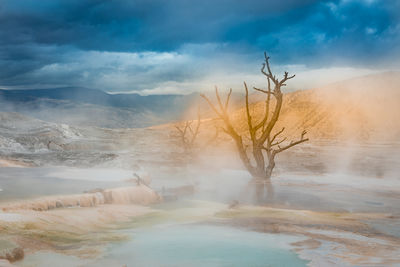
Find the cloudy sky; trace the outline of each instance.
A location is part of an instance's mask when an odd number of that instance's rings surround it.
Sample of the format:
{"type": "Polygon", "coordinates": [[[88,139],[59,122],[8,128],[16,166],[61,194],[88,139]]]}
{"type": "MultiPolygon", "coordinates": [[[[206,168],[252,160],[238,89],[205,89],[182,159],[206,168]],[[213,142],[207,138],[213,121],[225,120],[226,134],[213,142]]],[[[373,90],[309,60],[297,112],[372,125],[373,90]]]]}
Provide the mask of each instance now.
{"type": "Polygon", "coordinates": [[[182,0],[109,0],[0,0],[0,88],[47,88],[67,86],[81,86],[100,89],[111,92],[139,92],[144,94],[161,93],[185,93],[212,89],[214,85],[240,89],[243,80],[259,85],[264,81],[259,71],[263,58],[263,51],[270,53],[272,66],[277,73],[287,70],[298,75],[288,86],[289,90],[320,86],[322,84],[355,76],[400,68],[400,0],[349,0],[327,1],[299,0],[204,0],[200,1],[182,0]]]}

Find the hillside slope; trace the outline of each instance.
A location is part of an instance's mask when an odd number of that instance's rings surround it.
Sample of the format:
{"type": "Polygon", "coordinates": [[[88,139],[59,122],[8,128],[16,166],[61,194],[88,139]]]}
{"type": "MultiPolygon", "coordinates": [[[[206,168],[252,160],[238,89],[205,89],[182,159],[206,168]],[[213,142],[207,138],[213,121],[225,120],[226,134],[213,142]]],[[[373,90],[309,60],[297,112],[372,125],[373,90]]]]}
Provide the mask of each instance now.
{"type": "MultiPolygon", "coordinates": [[[[389,72],[379,74],[361,77],[332,84],[322,88],[298,91],[284,95],[284,102],[280,118],[275,128],[275,132],[285,126],[285,133],[294,139],[305,128],[308,132],[308,136],[313,140],[333,139],[343,141],[400,142],[400,72],[389,72]]],[[[264,95],[256,93],[250,96],[253,101],[251,110],[256,121],[264,113],[264,95]]],[[[231,115],[238,129],[243,132],[247,131],[247,124],[244,107],[235,111],[231,115]]]]}
{"type": "Polygon", "coordinates": [[[385,73],[381,74],[368,76],[333,84],[324,88],[296,92],[287,95],[282,115],[282,124],[289,125],[292,130],[299,128],[308,129],[310,137],[317,138],[334,138],[351,140],[376,141],[400,141],[400,77],[399,73],[385,73]]]}

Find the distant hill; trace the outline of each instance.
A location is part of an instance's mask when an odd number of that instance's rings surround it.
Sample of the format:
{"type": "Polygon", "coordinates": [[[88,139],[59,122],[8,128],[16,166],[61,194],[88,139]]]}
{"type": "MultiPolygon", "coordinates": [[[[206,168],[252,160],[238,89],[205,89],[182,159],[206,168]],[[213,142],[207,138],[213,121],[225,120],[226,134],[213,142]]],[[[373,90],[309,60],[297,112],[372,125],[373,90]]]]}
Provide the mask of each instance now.
{"type": "Polygon", "coordinates": [[[365,76],[332,84],[322,88],[295,92],[286,96],[282,117],[282,124],[288,124],[293,131],[296,128],[303,128],[309,130],[309,135],[314,138],[321,138],[372,141],[383,141],[387,140],[400,142],[400,72],[389,72],[373,75],[365,76]]]}
{"type": "MultiPolygon", "coordinates": [[[[328,139],[374,142],[400,142],[400,72],[388,72],[356,78],[332,84],[322,88],[303,90],[285,94],[280,119],[275,127],[276,132],[284,126],[286,135],[295,138],[304,129],[308,130],[308,135],[313,141],[328,139]]],[[[251,106],[255,119],[260,118],[265,106],[264,95],[256,93],[250,96],[253,102],[251,106]]],[[[247,132],[247,123],[243,106],[232,113],[232,117],[236,124],[236,128],[243,132],[247,132]]]]}
{"type": "Polygon", "coordinates": [[[180,119],[181,114],[198,98],[198,94],[182,95],[156,95],[142,96],[138,94],[109,94],[103,91],[79,87],[64,87],[66,88],[43,89],[15,90],[0,90],[0,111],[17,112],[35,117],[43,120],[76,125],[84,125],[114,128],[137,127],[144,127],[180,119]]]}

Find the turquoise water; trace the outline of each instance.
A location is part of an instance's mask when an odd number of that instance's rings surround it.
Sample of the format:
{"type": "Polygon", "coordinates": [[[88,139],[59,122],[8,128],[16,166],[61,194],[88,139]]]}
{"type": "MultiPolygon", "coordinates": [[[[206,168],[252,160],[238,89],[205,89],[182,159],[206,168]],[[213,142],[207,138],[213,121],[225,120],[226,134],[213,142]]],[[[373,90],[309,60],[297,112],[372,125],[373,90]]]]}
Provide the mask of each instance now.
{"type": "Polygon", "coordinates": [[[170,266],[178,267],[185,266],[191,267],[216,266],[273,266],[286,267],[306,266],[307,262],[299,258],[292,250],[290,243],[299,241],[304,238],[281,234],[272,234],[262,233],[235,228],[228,225],[198,223],[211,218],[220,209],[222,204],[202,201],[179,201],[154,206],[158,211],[140,218],[135,218],[132,225],[124,225],[123,229],[114,230],[119,233],[126,235],[129,239],[119,242],[113,242],[106,246],[100,258],[79,258],[49,251],[41,251],[31,254],[27,254],[24,260],[17,263],[18,266],[29,267],[45,266],[70,267],[92,267],[96,266],[119,267],[124,265],[137,267],[170,266]]]}
{"type": "Polygon", "coordinates": [[[237,266],[244,267],[266,267],[270,266],[289,267],[306,266],[308,262],[300,259],[291,249],[290,243],[302,240],[298,237],[279,234],[268,234],[242,230],[230,227],[222,226],[192,224],[178,225],[174,224],[126,231],[132,238],[131,240],[111,245],[106,249],[104,257],[97,259],[84,259],[52,252],[38,252],[27,256],[24,261],[16,263],[18,266],[25,267],[50,266],[67,267],[97,267],[101,266],[114,267],[129,266],[142,267],[195,267],[212,266],[233,267],[237,266]]]}
{"type": "Polygon", "coordinates": [[[306,266],[307,262],[298,258],[296,254],[290,250],[290,243],[300,240],[300,238],[285,235],[267,234],[241,230],[229,227],[206,225],[189,224],[183,225],[158,226],[146,229],[140,229],[128,231],[132,236],[132,240],[111,246],[105,257],[97,263],[115,261],[117,258],[119,264],[127,264],[127,266],[237,266],[306,266]]]}

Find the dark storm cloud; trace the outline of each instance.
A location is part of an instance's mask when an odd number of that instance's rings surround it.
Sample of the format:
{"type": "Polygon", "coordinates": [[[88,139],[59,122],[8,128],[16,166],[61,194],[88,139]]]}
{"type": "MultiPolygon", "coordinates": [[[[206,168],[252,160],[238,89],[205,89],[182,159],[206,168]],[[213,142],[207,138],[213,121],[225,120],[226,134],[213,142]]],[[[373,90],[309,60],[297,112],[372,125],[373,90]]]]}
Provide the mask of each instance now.
{"type": "Polygon", "coordinates": [[[108,89],[125,90],[129,88],[123,81],[135,84],[134,89],[151,89],[165,82],[183,82],[189,79],[200,79],[211,71],[211,64],[221,65],[218,61],[231,57],[250,62],[259,59],[261,51],[268,50],[280,64],[304,64],[308,66],[367,66],[373,62],[385,66],[399,55],[400,28],[399,1],[360,0],[322,1],[302,0],[260,1],[255,0],[241,1],[216,0],[190,1],[186,0],[158,1],[141,0],[137,1],[59,0],[2,0],[0,4],[0,86],[19,86],[35,84],[44,84],[98,86],[99,77],[108,81],[108,89]],[[132,60],[130,65],[122,56],[132,60]],[[113,84],[112,79],[119,79],[113,84]],[[153,60],[159,54],[160,58],[153,60]]]}
{"type": "MultiPolygon", "coordinates": [[[[114,51],[161,50],[174,50],[184,43],[221,42],[242,39],[241,33],[231,38],[225,39],[230,29],[255,18],[278,15],[294,8],[301,7],[314,1],[219,1],[189,1],[185,0],[175,1],[96,1],[74,0],[54,1],[50,0],[32,1],[11,0],[3,2],[0,21],[1,27],[2,39],[9,43],[33,42],[43,44],[74,45],[82,49],[114,51]]],[[[244,30],[250,31],[251,27],[244,30]]]]}

